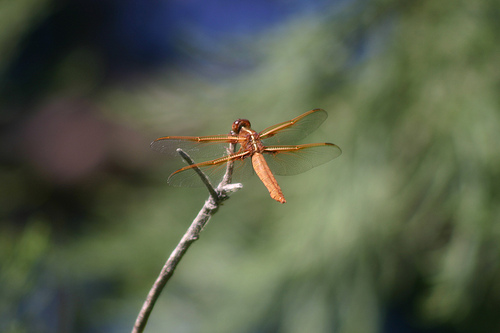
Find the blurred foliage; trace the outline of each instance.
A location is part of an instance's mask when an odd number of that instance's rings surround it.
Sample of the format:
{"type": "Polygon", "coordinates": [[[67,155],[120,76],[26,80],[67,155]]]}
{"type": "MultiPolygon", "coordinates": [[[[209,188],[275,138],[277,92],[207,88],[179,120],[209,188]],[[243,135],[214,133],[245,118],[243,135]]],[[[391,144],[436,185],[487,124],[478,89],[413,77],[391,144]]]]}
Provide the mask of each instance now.
{"type": "Polygon", "coordinates": [[[262,59],[255,69],[217,81],[175,69],[136,84],[108,85],[92,97],[93,110],[98,110],[99,119],[131,129],[140,139],[130,142],[135,146],[111,145],[110,151],[119,156],[109,167],[73,184],[54,184],[24,164],[8,163],[1,167],[2,190],[0,330],[5,332],[52,331],[129,331],[142,302],[168,255],[199,210],[207,194],[201,189],[168,188],[165,179],[174,168],[168,156],[145,155],[138,143],[164,135],[208,135],[228,132],[232,120],[242,117],[250,119],[256,131],[320,106],[330,112],[328,120],[307,142],[333,141],[343,149],[342,157],[300,176],[279,178],[288,204],[274,203],[257,179],[251,179],[218,211],[179,266],[153,312],[146,332],[492,332],[500,329],[497,311],[500,305],[500,151],[496,145],[500,140],[500,51],[499,34],[500,2],[491,0],[465,1],[406,1],[376,0],[345,3],[329,12],[301,16],[262,37],[251,46],[262,59]],[[71,214],[63,209],[76,206],[71,214]]]}

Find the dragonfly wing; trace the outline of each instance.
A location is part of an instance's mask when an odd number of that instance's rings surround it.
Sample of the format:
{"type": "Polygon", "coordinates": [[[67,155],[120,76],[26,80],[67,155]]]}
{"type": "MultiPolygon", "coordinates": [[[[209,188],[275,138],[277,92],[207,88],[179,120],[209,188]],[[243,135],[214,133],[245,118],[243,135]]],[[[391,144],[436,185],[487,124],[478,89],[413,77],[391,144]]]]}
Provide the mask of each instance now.
{"type": "Polygon", "coordinates": [[[328,116],[327,112],[321,109],[314,109],[303,114],[291,120],[268,127],[259,134],[261,139],[265,140],[265,145],[277,145],[290,144],[301,140],[314,131],[325,121],[328,116]]]}
{"type": "Polygon", "coordinates": [[[252,174],[251,163],[247,163],[248,158],[246,153],[241,154],[235,154],[231,156],[227,156],[214,160],[190,165],[178,170],[170,175],[168,179],[168,184],[175,187],[200,187],[204,186],[199,174],[197,173],[196,168],[203,172],[208,178],[211,184],[215,187],[220,182],[227,169],[227,166],[229,162],[233,163],[233,175],[232,182],[238,182],[252,174]]]}
{"type": "Polygon", "coordinates": [[[341,150],[337,145],[330,143],[315,143],[313,144],[309,144],[290,146],[272,146],[266,147],[264,156],[272,172],[276,175],[294,175],[302,173],[327,162],[341,155],[341,150]]]}
{"type": "Polygon", "coordinates": [[[231,141],[236,142],[238,138],[234,136],[222,135],[218,135],[214,136],[191,137],[181,136],[176,136],[164,137],[157,139],[151,143],[151,148],[156,151],[174,156],[179,155],[177,149],[179,148],[186,152],[195,162],[203,161],[216,158],[227,155],[227,149],[231,141]]]}

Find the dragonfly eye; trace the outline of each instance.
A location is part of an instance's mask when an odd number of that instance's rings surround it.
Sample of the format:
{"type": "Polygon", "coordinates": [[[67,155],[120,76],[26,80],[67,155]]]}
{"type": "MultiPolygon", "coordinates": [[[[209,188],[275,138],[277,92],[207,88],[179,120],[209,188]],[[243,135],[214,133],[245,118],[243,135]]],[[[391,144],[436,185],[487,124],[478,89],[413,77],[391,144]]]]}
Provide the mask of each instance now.
{"type": "Polygon", "coordinates": [[[240,132],[242,127],[250,128],[251,126],[249,120],[243,119],[239,119],[235,121],[232,126],[232,131],[236,133],[237,134],[240,132]]]}

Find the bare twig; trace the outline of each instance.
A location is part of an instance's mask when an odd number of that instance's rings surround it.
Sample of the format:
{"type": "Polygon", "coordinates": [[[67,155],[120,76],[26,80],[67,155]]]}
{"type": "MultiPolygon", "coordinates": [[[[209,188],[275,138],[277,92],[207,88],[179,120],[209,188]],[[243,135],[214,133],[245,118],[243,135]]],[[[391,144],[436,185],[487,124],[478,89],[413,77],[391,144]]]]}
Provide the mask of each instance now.
{"type": "MultiPolygon", "coordinates": [[[[177,265],[191,244],[198,239],[201,231],[208,222],[212,215],[216,213],[222,201],[228,199],[228,193],[233,192],[241,188],[242,184],[230,184],[232,176],[233,166],[231,161],[227,166],[225,174],[220,184],[214,189],[203,172],[198,168],[194,168],[210,192],[210,196],[206,201],[203,207],[168,259],[151,289],[139,313],[133,328],[132,333],[143,333],[150,315],[161,292],[172,275],[177,265]]],[[[187,153],[179,149],[177,150],[185,160],[191,165],[194,163],[187,153]]],[[[228,153],[234,152],[235,144],[230,144],[228,153]]]]}
{"type": "MultiPolygon", "coordinates": [[[[218,197],[219,195],[214,188],[210,182],[207,176],[197,167],[195,167],[194,170],[198,175],[201,179],[204,184],[207,188],[211,196],[217,201],[218,201],[218,197]]],[[[191,157],[185,152],[180,148],[178,148],[177,151],[184,159],[187,163],[191,165],[195,164],[191,157]]]]}

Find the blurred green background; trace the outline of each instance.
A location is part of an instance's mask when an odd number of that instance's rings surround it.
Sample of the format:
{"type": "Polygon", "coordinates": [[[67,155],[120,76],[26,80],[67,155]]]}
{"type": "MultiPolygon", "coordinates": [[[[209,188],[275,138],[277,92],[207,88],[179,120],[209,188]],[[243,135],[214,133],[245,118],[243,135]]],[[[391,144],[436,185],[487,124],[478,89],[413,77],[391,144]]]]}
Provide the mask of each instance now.
{"type": "Polygon", "coordinates": [[[440,0],[302,1],[205,2],[147,1],[67,1],[31,0],[0,3],[0,104],[1,124],[0,209],[0,332],[128,332],[161,267],[207,198],[206,189],[170,188],[165,181],[181,160],[149,151],[149,141],[164,135],[203,135],[227,133],[236,118],[249,118],[257,131],[317,107],[329,111],[329,118],[306,142],[334,142],[344,151],[338,159],[298,176],[278,178],[287,200],[285,206],[274,202],[256,176],[248,180],[215,215],[180,264],[153,311],[146,332],[500,332],[500,92],[500,2],[491,0],[463,1],[440,0]]]}

